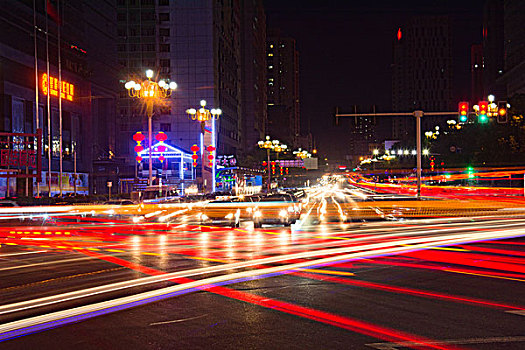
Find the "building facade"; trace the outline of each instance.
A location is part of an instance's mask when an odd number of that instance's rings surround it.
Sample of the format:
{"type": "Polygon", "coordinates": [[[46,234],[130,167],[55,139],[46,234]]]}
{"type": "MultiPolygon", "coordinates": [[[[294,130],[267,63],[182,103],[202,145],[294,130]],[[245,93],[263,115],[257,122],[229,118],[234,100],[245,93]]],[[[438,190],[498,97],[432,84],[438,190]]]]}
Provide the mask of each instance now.
{"type": "MultiPolygon", "coordinates": [[[[484,90],[482,96],[486,99],[487,95],[492,94],[498,98],[502,98],[506,96],[506,89],[505,84],[502,84],[500,80],[504,72],[505,67],[504,54],[504,0],[486,0],[483,15],[483,60],[482,64],[483,76],[483,86],[484,90]]],[[[471,101],[476,104],[480,99],[471,101]]]]}
{"type": "Polygon", "coordinates": [[[484,76],[484,64],[483,45],[479,44],[475,44],[471,46],[471,58],[470,62],[471,76],[471,97],[470,101],[474,104],[483,99],[486,95],[485,91],[484,76]]]}
{"type": "MultiPolygon", "coordinates": [[[[404,26],[399,28],[395,36],[393,47],[392,84],[392,106],[394,111],[405,112],[411,112],[415,110],[432,111],[450,111],[455,109],[452,94],[452,65],[451,40],[452,36],[449,16],[418,16],[413,18],[404,26]]],[[[400,140],[405,140],[414,134],[415,124],[413,118],[401,117],[392,119],[392,138],[400,140]]],[[[422,123],[423,130],[445,123],[447,117],[424,117],[422,123]]]]}
{"type": "Polygon", "coordinates": [[[266,19],[264,10],[262,0],[247,0],[241,2],[242,12],[241,49],[242,60],[241,81],[242,107],[242,148],[245,155],[252,153],[254,149],[258,148],[257,142],[264,139],[265,135],[267,120],[267,100],[266,77],[266,19]]]}
{"type": "MultiPolygon", "coordinates": [[[[94,192],[107,193],[106,181],[115,180],[117,176],[113,162],[115,135],[115,115],[118,86],[116,52],[116,3],[109,1],[96,5],[88,1],[60,2],[60,8],[51,7],[57,2],[48,2],[47,12],[53,16],[46,16],[46,2],[38,2],[35,10],[32,1],[10,1],[5,2],[1,15],[0,58],[0,127],[2,132],[17,132],[34,133],[37,127],[43,130],[43,152],[42,156],[43,175],[38,187],[42,194],[58,193],[61,181],[63,193],[78,191],[82,193],[94,192]],[[62,129],[62,178],[59,180],[60,152],[60,129],[62,129]],[[48,145],[51,144],[51,183],[49,187],[48,145]],[[103,161],[107,163],[103,170],[94,171],[97,161],[103,161]],[[34,34],[33,15],[36,21],[36,41],[34,34]],[[61,107],[57,98],[62,95],[61,107]],[[63,87],[58,87],[61,79],[63,87]],[[103,182],[104,186],[96,187],[103,182]]],[[[30,181],[28,195],[36,194],[37,183],[30,181]]],[[[17,181],[16,192],[22,194],[23,182],[17,181]]],[[[1,185],[0,193],[5,187],[5,180],[1,185]]]]}
{"type": "Polygon", "coordinates": [[[300,136],[300,115],[299,84],[299,54],[296,48],[296,41],[292,38],[286,37],[281,35],[280,31],[274,30],[268,32],[267,45],[267,82],[268,116],[268,133],[272,138],[276,138],[295,147],[298,143],[298,139],[300,136]]]}
{"type": "MultiPolygon", "coordinates": [[[[168,143],[187,151],[195,144],[200,145],[201,128],[199,123],[191,119],[185,110],[199,107],[200,100],[205,100],[208,108],[219,108],[223,111],[216,123],[217,155],[237,155],[243,151],[243,129],[251,130],[250,138],[255,138],[264,115],[259,111],[251,111],[246,106],[246,113],[250,115],[251,123],[243,119],[242,77],[243,57],[241,49],[243,17],[243,11],[251,12],[251,22],[260,21],[260,28],[264,28],[265,22],[258,2],[241,6],[241,1],[221,2],[209,0],[137,1],[121,0],[118,7],[119,47],[119,61],[124,68],[121,75],[121,82],[143,75],[146,69],[155,70],[156,78],[177,82],[178,88],[162,107],[156,110],[153,119],[153,134],[163,130],[168,136],[168,143]]],[[[146,118],[140,104],[127,97],[125,89],[122,85],[122,96],[119,111],[119,129],[121,136],[119,154],[131,165],[135,163],[132,136],[136,131],[146,131],[146,118]]],[[[254,84],[262,78],[251,75],[254,84]]],[[[262,40],[252,32],[251,40],[262,40]]],[[[253,93],[251,99],[265,100],[253,93]]]]}
{"type": "Polygon", "coordinates": [[[525,20],[525,2],[517,0],[504,0],[504,72],[502,78],[498,81],[506,85],[507,98],[511,98],[518,94],[525,94],[525,27],[523,24],[525,20]]]}

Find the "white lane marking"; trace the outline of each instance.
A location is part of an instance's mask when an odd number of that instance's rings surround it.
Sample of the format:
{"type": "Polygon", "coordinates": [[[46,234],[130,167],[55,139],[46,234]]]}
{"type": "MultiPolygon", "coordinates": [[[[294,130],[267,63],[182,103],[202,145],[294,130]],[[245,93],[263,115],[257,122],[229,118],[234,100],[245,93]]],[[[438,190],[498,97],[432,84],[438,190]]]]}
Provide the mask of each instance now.
{"type": "MultiPolygon", "coordinates": [[[[388,247],[388,243],[373,244],[378,249],[348,253],[351,250],[360,250],[355,247],[347,248],[346,254],[302,262],[252,270],[238,272],[214,277],[206,278],[178,285],[163,288],[115,299],[82,306],[11,322],[0,325],[0,341],[4,333],[48,323],[49,326],[56,321],[67,318],[74,317],[119,306],[126,308],[139,301],[146,301],[146,303],[157,301],[159,297],[165,297],[171,293],[209,286],[217,283],[237,280],[242,278],[259,277],[263,275],[271,276],[275,273],[290,271],[314,265],[323,265],[337,262],[343,260],[347,260],[373,256],[395,254],[409,250],[428,247],[428,238],[416,240],[421,244],[408,248],[406,247],[388,247]]],[[[451,239],[439,242],[438,245],[471,241],[473,237],[472,233],[465,235],[458,235],[451,239]]],[[[474,237],[492,238],[497,237],[501,238],[502,232],[494,233],[479,233],[474,237]]],[[[11,304],[3,307],[12,308],[15,304],[11,304]]],[[[513,232],[516,236],[516,232],[509,230],[506,235],[513,232]]],[[[520,234],[524,234],[524,230],[518,230],[520,234]]],[[[304,254],[291,254],[295,256],[304,254]]],[[[50,303],[59,302],[56,300],[50,303]]],[[[166,275],[160,277],[166,278],[166,275]]]]}
{"type": "Polygon", "coordinates": [[[509,313],[514,314],[522,316],[525,316],[525,310],[510,310],[505,312],[509,313]]]}
{"type": "Polygon", "coordinates": [[[40,251],[36,251],[24,252],[16,253],[4,254],[0,254],[0,258],[10,256],[25,255],[29,254],[44,253],[48,251],[46,250],[42,250],[40,251]]]}
{"type": "Polygon", "coordinates": [[[202,315],[194,317],[181,319],[160,322],[150,323],[149,326],[161,325],[173,323],[183,322],[191,320],[199,319],[207,316],[209,314],[206,314],[202,315]]]}
{"type": "MultiPolygon", "coordinates": [[[[515,342],[525,342],[525,336],[507,336],[503,337],[474,338],[456,339],[436,341],[430,341],[426,343],[429,345],[444,345],[453,344],[458,345],[481,344],[508,343],[515,342]]],[[[365,344],[366,346],[381,350],[398,350],[405,347],[420,346],[420,343],[412,342],[401,342],[397,343],[393,342],[394,343],[373,343],[365,344]]]]}

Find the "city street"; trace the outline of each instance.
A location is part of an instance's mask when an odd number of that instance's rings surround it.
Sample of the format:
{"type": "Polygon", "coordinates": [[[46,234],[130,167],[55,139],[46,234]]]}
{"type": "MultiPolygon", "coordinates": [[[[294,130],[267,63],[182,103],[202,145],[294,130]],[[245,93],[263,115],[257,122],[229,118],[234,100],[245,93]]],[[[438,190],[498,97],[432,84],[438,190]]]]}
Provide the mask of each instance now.
{"type": "MultiPolygon", "coordinates": [[[[503,214],[417,218],[387,217],[363,220],[348,220],[346,207],[366,207],[385,213],[384,197],[352,187],[325,186],[311,189],[302,209],[301,219],[290,227],[269,224],[255,230],[251,221],[242,219],[239,228],[200,224],[199,203],[190,208],[180,204],[175,210],[158,203],[150,209],[130,205],[125,215],[116,208],[67,208],[69,213],[50,213],[37,225],[28,225],[26,221],[15,223],[13,217],[3,212],[5,225],[0,228],[1,319],[0,338],[5,349],[36,348],[198,348],[208,346],[227,348],[368,348],[375,349],[430,348],[521,349],[525,342],[523,331],[525,312],[525,241],[521,237],[525,231],[525,221],[515,200],[514,209],[503,214]],[[145,219],[139,222],[133,217],[140,209],[145,219]]],[[[391,197],[387,200],[409,207],[404,197],[391,197]]]]}

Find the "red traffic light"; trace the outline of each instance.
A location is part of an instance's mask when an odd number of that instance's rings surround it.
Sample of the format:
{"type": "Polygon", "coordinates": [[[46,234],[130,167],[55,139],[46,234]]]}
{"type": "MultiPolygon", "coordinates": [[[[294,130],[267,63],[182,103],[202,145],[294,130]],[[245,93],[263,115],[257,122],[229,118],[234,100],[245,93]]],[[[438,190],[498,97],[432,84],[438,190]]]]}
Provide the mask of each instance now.
{"type": "Polygon", "coordinates": [[[481,101],[478,103],[479,109],[479,115],[486,115],[488,112],[489,105],[487,101],[481,101]]]}
{"type": "Polygon", "coordinates": [[[468,114],[469,110],[469,103],[467,102],[460,102],[458,106],[458,113],[463,116],[466,116],[468,114]]]}

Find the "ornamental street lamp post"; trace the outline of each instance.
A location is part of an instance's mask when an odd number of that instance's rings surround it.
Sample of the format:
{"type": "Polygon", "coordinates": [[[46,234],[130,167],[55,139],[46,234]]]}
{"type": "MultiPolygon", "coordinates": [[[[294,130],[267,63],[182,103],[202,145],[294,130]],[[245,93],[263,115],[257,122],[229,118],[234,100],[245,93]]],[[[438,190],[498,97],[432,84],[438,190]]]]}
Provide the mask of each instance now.
{"type": "Polygon", "coordinates": [[[170,97],[173,91],[177,88],[177,84],[174,81],[169,83],[164,80],[156,81],[152,80],[154,73],[152,70],[147,70],[146,73],[147,80],[136,82],[132,80],[127,82],[125,86],[130,97],[135,98],[143,99],[145,103],[148,122],[149,170],[148,185],[152,186],[152,124],[153,110],[155,103],[159,103],[162,99],[170,97]]]}
{"type": "MultiPolygon", "coordinates": [[[[211,144],[206,148],[202,143],[201,146],[201,154],[204,155],[207,149],[209,153],[208,158],[210,165],[212,176],[211,182],[212,186],[212,192],[215,192],[216,160],[216,147],[217,149],[215,133],[215,122],[223,112],[220,108],[215,108],[209,109],[205,108],[207,104],[206,100],[201,100],[199,109],[191,108],[187,109],[186,112],[192,120],[196,120],[200,122],[201,128],[201,142],[204,143],[206,132],[206,122],[211,120],[211,144]],[[212,153],[215,152],[215,155],[212,153]]],[[[202,156],[201,163],[202,168],[203,188],[205,184],[204,178],[205,166],[205,161],[202,156]]]]}
{"type": "Polygon", "coordinates": [[[273,150],[277,152],[277,154],[282,151],[284,151],[287,149],[287,145],[282,144],[277,140],[270,140],[270,136],[266,136],[266,137],[265,141],[258,141],[258,147],[266,149],[267,153],[268,178],[267,189],[268,193],[270,191],[271,187],[271,182],[270,155],[270,151],[273,150]]]}

